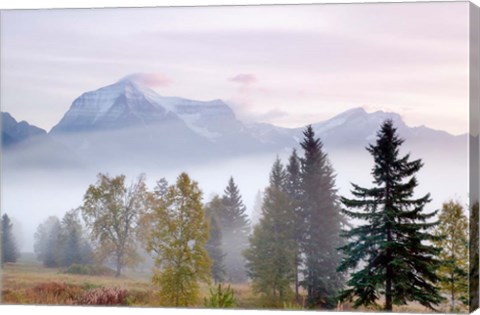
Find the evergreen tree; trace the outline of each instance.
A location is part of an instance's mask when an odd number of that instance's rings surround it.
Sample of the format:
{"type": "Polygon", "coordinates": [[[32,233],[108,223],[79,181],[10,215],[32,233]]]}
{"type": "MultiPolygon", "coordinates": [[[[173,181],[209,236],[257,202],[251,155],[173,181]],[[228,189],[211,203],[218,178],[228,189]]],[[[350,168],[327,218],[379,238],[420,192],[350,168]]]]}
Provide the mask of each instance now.
{"type": "Polygon", "coordinates": [[[222,205],[223,207],[222,200],[216,195],[206,206],[206,214],[209,224],[209,238],[206,246],[209,256],[212,261],[212,268],[211,273],[215,284],[219,283],[224,281],[225,273],[225,267],[223,262],[225,255],[222,249],[222,235],[220,227],[218,220],[218,212],[221,211],[222,205]]]}
{"type": "Polygon", "coordinates": [[[272,187],[274,187],[280,190],[285,190],[286,185],[287,175],[285,169],[278,156],[277,156],[271,170],[269,178],[271,188],[272,187]]]}
{"type": "Polygon", "coordinates": [[[468,220],[463,212],[464,210],[461,204],[452,200],[443,204],[439,217],[439,224],[435,230],[435,235],[442,238],[434,243],[441,250],[439,258],[442,263],[438,273],[441,278],[441,287],[443,291],[448,293],[450,297],[451,311],[458,311],[456,302],[460,301],[468,305],[467,295],[468,297],[468,220]]]}
{"type": "Polygon", "coordinates": [[[372,171],[374,187],[367,189],[354,184],[352,192],[354,199],[342,198],[342,203],[347,207],[343,211],[347,216],[367,222],[344,232],[344,235],[350,242],[341,248],[346,256],[339,267],[338,271],[354,270],[348,283],[348,287],[342,294],[342,299],[354,300],[354,307],[375,304],[381,295],[385,296],[385,311],[392,311],[393,305],[402,305],[410,301],[417,301],[423,305],[433,309],[442,299],[436,286],[439,279],[436,273],[439,263],[436,257],[440,251],[431,243],[439,239],[429,232],[437,223],[427,221],[436,215],[437,211],[430,213],[424,213],[424,207],[430,200],[429,194],[417,199],[414,198],[414,190],[418,185],[415,175],[423,165],[420,159],[411,162],[408,154],[400,158],[399,149],[404,140],[399,138],[391,120],[386,120],[377,134],[376,144],[367,147],[374,160],[374,166],[372,171]],[[356,211],[352,209],[361,209],[364,211],[356,211]]]}
{"type": "Polygon", "coordinates": [[[14,236],[12,231],[13,225],[8,215],[4,214],[2,217],[1,232],[1,261],[2,265],[7,262],[12,263],[16,262],[19,256],[14,236]]]}
{"type": "Polygon", "coordinates": [[[270,176],[270,185],[266,190],[262,210],[262,217],[259,223],[254,228],[253,234],[250,238],[250,244],[244,253],[247,260],[247,272],[253,283],[253,288],[255,292],[263,295],[262,300],[265,301],[266,306],[281,306],[284,301],[291,295],[291,285],[294,279],[295,267],[295,254],[296,246],[294,237],[293,212],[289,196],[284,189],[286,177],[285,169],[277,157],[272,169],[270,176]]]}
{"type": "Polygon", "coordinates": [[[226,280],[230,282],[242,282],[246,280],[245,261],[242,252],[248,247],[248,238],[250,231],[250,223],[239,190],[232,177],[231,177],[222,197],[222,202],[223,206],[221,210],[218,214],[222,235],[223,252],[226,254],[225,258],[226,280]]]}
{"type": "Polygon", "coordinates": [[[335,186],[335,177],[320,139],[316,138],[312,127],[308,126],[304,132],[304,138],[300,145],[304,151],[304,157],[300,159],[301,169],[301,198],[303,233],[301,248],[304,257],[302,286],[307,290],[307,302],[309,307],[319,307],[334,308],[337,291],[343,286],[343,274],[335,272],[341,258],[338,248],[342,243],[340,236],[341,227],[344,220],[340,212],[340,208],[335,186]]]}
{"type": "Polygon", "coordinates": [[[294,238],[296,246],[295,251],[295,297],[298,304],[300,302],[299,289],[300,286],[299,279],[300,268],[302,264],[301,248],[300,244],[302,244],[305,224],[304,214],[302,210],[302,206],[301,202],[302,198],[302,194],[301,171],[300,160],[295,149],[294,149],[289,159],[289,162],[286,168],[286,179],[285,188],[290,200],[293,211],[294,238]]]}
{"type": "Polygon", "coordinates": [[[211,261],[205,248],[208,238],[209,228],[205,216],[205,212],[201,202],[202,194],[196,182],[191,180],[185,172],[178,177],[176,184],[169,187],[164,197],[153,201],[153,210],[154,216],[151,216],[154,227],[148,240],[147,250],[155,254],[155,267],[153,279],[153,283],[160,286],[160,297],[163,305],[176,307],[183,306],[196,305],[199,301],[199,283],[204,282],[208,283],[210,278],[211,261]]]}

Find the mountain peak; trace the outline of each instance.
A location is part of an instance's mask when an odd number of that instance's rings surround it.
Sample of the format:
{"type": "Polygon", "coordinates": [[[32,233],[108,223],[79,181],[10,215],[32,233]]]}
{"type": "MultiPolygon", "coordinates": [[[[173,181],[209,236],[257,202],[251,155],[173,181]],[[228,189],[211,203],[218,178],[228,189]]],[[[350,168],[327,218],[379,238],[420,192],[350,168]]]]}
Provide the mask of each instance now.
{"type": "Polygon", "coordinates": [[[208,131],[213,128],[213,121],[224,119],[235,121],[235,116],[230,107],[220,100],[204,101],[199,101],[176,97],[164,97],[149,88],[147,79],[152,79],[142,74],[131,74],[112,84],[89,92],[84,93],[73,102],[70,108],[59,123],[53,127],[51,132],[71,132],[116,129],[125,127],[157,124],[167,120],[169,121],[176,120],[184,123],[192,130],[199,133],[211,135],[215,133],[208,131]]]}
{"type": "Polygon", "coordinates": [[[356,107],[345,111],[337,116],[359,116],[367,114],[366,110],[362,107],[356,107]]]}

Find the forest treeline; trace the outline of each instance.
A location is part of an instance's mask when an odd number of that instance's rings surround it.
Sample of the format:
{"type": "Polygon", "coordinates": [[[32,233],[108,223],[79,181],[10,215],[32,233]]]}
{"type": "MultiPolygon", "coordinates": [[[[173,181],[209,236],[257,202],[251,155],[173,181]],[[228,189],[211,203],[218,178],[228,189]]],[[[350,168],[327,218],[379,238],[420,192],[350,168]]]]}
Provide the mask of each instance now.
{"type": "MultiPolygon", "coordinates": [[[[415,190],[419,184],[416,177],[423,165],[422,159],[412,160],[409,154],[401,156],[400,148],[404,141],[398,135],[392,121],[387,119],[380,127],[375,142],[366,148],[373,158],[374,166],[370,171],[372,187],[362,187],[352,182],[351,197],[339,196],[335,182],[335,172],[321,141],[310,126],[305,129],[301,143],[301,152],[293,151],[285,163],[277,157],[271,168],[268,187],[257,198],[253,225],[249,218],[239,188],[231,176],[222,193],[205,202],[199,184],[186,173],[181,173],[173,184],[161,178],[150,191],[142,174],[129,185],[124,175],[114,176],[99,174],[96,182],[87,188],[82,205],[66,213],[62,219],[50,217],[38,227],[35,237],[35,253],[46,267],[68,267],[74,265],[107,264],[115,268],[115,275],[120,276],[124,267],[132,267],[141,261],[142,251],[146,251],[154,261],[152,282],[160,287],[159,298],[165,306],[186,306],[199,304],[201,283],[216,284],[211,291],[221,292],[223,283],[249,283],[264,307],[334,308],[340,303],[349,303],[354,307],[380,307],[390,312],[394,305],[403,305],[415,301],[434,310],[442,303],[448,303],[453,312],[468,305],[468,223],[465,207],[457,200],[445,200],[441,210],[426,212],[431,195],[416,196],[415,190]]],[[[2,218],[2,262],[14,262],[17,257],[9,219],[5,214],[2,218]]]]}

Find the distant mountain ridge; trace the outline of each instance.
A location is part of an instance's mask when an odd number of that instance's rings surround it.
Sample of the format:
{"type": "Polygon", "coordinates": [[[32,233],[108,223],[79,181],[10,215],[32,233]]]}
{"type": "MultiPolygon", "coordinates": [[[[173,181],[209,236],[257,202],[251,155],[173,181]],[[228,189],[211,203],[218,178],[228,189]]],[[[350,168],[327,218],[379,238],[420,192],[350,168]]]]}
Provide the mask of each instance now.
{"type": "MultiPolygon", "coordinates": [[[[43,130],[24,122],[18,123],[8,114],[2,114],[2,137],[4,141],[4,148],[11,147],[19,141],[11,139],[26,139],[39,134],[49,138],[49,147],[62,148],[63,155],[75,156],[87,163],[92,163],[93,159],[136,161],[146,162],[169,159],[175,162],[180,157],[185,156],[192,159],[204,159],[211,160],[223,157],[270,152],[277,153],[286,152],[299,146],[304,128],[285,128],[266,123],[245,123],[238,119],[232,109],[223,100],[198,101],[177,97],[165,97],[127,77],[113,84],[83,94],[73,101],[69,109],[48,134],[43,130]]],[[[426,127],[408,127],[398,113],[378,111],[369,114],[362,108],[353,108],[324,121],[312,123],[312,127],[325,146],[327,150],[364,150],[365,146],[374,141],[379,127],[385,119],[392,119],[401,137],[405,138],[408,149],[414,148],[423,151],[444,152],[446,148],[450,150],[465,150],[466,135],[458,136],[426,127]]],[[[54,157],[60,160],[60,155],[54,157]]]]}
{"type": "Polygon", "coordinates": [[[38,127],[31,125],[25,121],[17,122],[10,114],[6,112],[2,112],[1,115],[2,137],[2,147],[8,147],[20,143],[33,137],[46,135],[46,131],[38,127]]]}
{"type": "Polygon", "coordinates": [[[420,147],[424,149],[429,149],[443,150],[444,147],[449,146],[452,150],[464,144],[467,138],[466,134],[456,136],[444,131],[432,129],[424,126],[414,127],[408,127],[399,114],[392,112],[376,111],[368,114],[363,107],[351,109],[339,114],[332,118],[322,122],[312,124],[314,131],[319,135],[326,146],[332,146],[337,148],[342,147],[364,146],[375,141],[379,126],[387,119],[392,120],[400,136],[406,140],[406,145],[413,147],[420,147]]]}

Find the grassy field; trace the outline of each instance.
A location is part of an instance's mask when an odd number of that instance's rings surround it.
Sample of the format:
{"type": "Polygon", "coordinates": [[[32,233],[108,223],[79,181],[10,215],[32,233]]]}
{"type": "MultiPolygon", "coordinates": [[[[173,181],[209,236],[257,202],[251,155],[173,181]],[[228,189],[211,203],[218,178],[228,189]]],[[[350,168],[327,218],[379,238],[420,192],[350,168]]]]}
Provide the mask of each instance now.
{"type": "MultiPolygon", "coordinates": [[[[105,290],[110,290],[112,294],[119,293],[125,294],[125,298],[119,303],[104,303],[109,304],[137,306],[149,306],[153,307],[161,305],[156,294],[159,289],[150,282],[150,274],[136,270],[126,270],[122,276],[117,278],[113,276],[99,276],[67,274],[62,269],[54,268],[46,268],[28,256],[14,264],[5,264],[2,270],[2,281],[1,300],[3,304],[32,304],[63,305],[86,304],[82,298],[90,292],[105,290]]],[[[248,284],[233,285],[237,302],[237,308],[257,308],[257,299],[252,293],[248,284]]],[[[201,285],[201,301],[208,295],[209,289],[207,285],[201,285]]],[[[191,307],[203,307],[203,303],[199,303],[191,307]]]]}
{"type": "MultiPolygon", "coordinates": [[[[59,305],[114,305],[158,307],[162,305],[157,296],[158,288],[150,283],[150,276],[146,273],[128,269],[119,279],[112,276],[97,276],[65,274],[62,269],[46,268],[35,261],[32,257],[26,256],[17,263],[5,265],[2,271],[2,304],[36,304],[59,305]]],[[[243,309],[257,309],[266,307],[260,297],[254,294],[248,284],[237,284],[232,286],[234,290],[237,303],[236,307],[243,309]]],[[[397,312],[414,312],[418,313],[431,311],[416,303],[393,308],[397,312]]],[[[208,294],[208,286],[204,284],[201,288],[201,302],[208,294]]],[[[337,311],[353,311],[347,303],[339,307],[337,311]]],[[[294,303],[288,303],[281,308],[294,309],[299,309],[294,303]]],[[[439,308],[443,313],[448,311],[447,305],[443,305],[439,308]]],[[[368,309],[362,308],[357,311],[380,311],[373,308],[368,309]]],[[[203,307],[203,303],[199,303],[191,307],[203,307]]]]}

